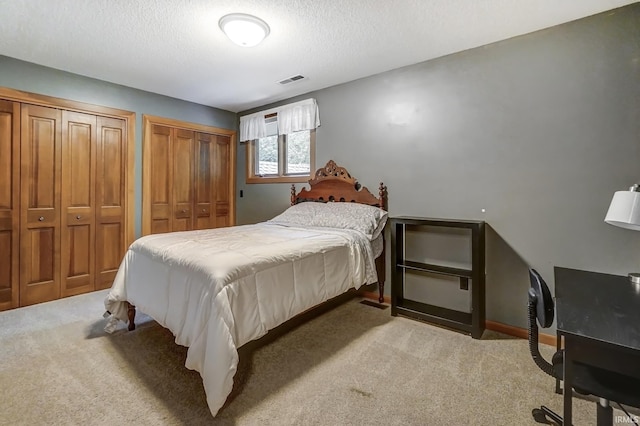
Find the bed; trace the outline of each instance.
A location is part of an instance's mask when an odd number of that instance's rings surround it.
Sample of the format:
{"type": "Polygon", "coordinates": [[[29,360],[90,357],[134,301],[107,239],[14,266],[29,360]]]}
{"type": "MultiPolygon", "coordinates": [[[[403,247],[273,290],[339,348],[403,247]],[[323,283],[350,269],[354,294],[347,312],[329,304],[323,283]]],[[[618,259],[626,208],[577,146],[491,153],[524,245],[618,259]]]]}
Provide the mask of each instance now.
{"type": "Polygon", "coordinates": [[[111,332],[119,320],[128,323],[129,330],[134,330],[136,307],[173,333],[177,344],[188,347],[185,366],[201,373],[210,412],[215,416],[231,392],[238,363],[238,348],[260,338],[276,327],[309,310],[361,286],[378,284],[379,301],[383,301],[384,279],[384,228],[386,221],[386,188],[380,183],[378,198],[356,181],[345,168],[330,160],[309,182],[310,189],[303,188],[298,194],[292,184],[291,207],[271,220],[257,224],[205,230],[150,235],[139,238],[128,249],[105,301],[105,307],[110,318],[105,329],[111,332]]]}

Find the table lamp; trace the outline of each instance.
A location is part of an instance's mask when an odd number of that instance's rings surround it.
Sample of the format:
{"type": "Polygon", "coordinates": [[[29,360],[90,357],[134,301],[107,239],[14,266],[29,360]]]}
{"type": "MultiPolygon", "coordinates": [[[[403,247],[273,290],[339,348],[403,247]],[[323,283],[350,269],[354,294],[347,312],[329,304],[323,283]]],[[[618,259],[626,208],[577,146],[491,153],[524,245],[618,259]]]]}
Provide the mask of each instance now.
{"type": "MultiPolygon", "coordinates": [[[[640,230],[640,184],[635,184],[626,191],[619,191],[615,192],[608,211],[605,218],[605,222],[615,226],[633,230],[640,230]]],[[[632,272],[629,276],[631,281],[635,284],[640,285],[640,274],[632,272]]]]}

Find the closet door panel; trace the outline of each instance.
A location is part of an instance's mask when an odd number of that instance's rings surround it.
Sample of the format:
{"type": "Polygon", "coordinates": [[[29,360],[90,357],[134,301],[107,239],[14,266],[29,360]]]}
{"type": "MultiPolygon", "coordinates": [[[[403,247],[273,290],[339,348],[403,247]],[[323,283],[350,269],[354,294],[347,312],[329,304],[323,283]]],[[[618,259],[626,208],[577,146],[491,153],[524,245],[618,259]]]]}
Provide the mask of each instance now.
{"type": "Polygon", "coordinates": [[[171,181],[172,181],[171,142],[171,128],[165,126],[151,125],[151,136],[149,139],[149,148],[144,151],[150,155],[145,155],[145,167],[150,175],[150,181],[152,184],[147,187],[150,193],[149,197],[150,201],[150,233],[154,234],[159,233],[170,232],[172,228],[171,181]]]}
{"type": "Polygon", "coordinates": [[[20,107],[18,103],[0,100],[0,255],[0,311],[17,307],[19,302],[19,226],[20,162],[19,142],[20,132],[20,107]]]}
{"type": "Polygon", "coordinates": [[[213,202],[215,195],[213,191],[214,187],[212,180],[213,175],[214,157],[213,159],[214,151],[215,135],[203,133],[196,133],[195,158],[195,179],[194,183],[195,187],[195,229],[205,229],[215,227],[214,215],[211,215],[213,202]]]}
{"type": "Polygon", "coordinates": [[[96,209],[96,289],[109,288],[112,284],[125,251],[125,227],[126,211],[125,207],[126,197],[125,189],[126,165],[126,128],[124,120],[102,117],[97,117],[98,136],[97,140],[96,209]]]}
{"type": "Polygon", "coordinates": [[[18,259],[16,247],[13,242],[15,238],[11,229],[4,229],[4,225],[0,224],[3,229],[0,229],[0,253],[3,253],[2,259],[0,259],[0,310],[3,310],[17,307],[17,300],[14,300],[14,292],[16,298],[18,293],[15,287],[14,273],[15,269],[14,259],[18,259]]]}
{"type": "Polygon", "coordinates": [[[61,176],[61,111],[51,108],[23,104],[21,108],[21,176],[20,181],[21,193],[20,238],[20,305],[24,306],[60,298],[60,217],[61,213],[60,202],[61,176]]]}
{"type": "Polygon", "coordinates": [[[172,231],[184,231],[193,229],[193,222],[192,218],[193,210],[193,156],[194,132],[181,129],[174,129],[172,141],[173,171],[173,208],[174,214],[172,231]]]}
{"type": "Polygon", "coordinates": [[[215,163],[214,168],[214,177],[216,208],[216,227],[223,227],[231,225],[230,210],[230,202],[232,184],[230,173],[231,156],[230,137],[217,134],[216,141],[214,159],[215,163]]]}
{"type": "Polygon", "coordinates": [[[95,175],[96,153],[96,115],[62,111],[62,189],[61,193],[62,211],[61,223],[62,229],[61,253],[62,297],[83,293],[94,290],[95,276],[94,258],[95,254],[95,175]]]}

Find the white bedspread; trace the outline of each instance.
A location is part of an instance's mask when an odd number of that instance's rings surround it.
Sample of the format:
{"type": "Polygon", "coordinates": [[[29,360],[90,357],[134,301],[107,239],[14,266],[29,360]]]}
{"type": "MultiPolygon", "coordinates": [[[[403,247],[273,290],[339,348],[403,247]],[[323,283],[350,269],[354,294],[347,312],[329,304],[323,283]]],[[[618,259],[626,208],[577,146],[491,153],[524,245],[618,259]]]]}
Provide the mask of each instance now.
{"type": "Polygon", "coordinates": [[[376,282],[375,265],[370,243],[363,233],[329,228],[299,228],[264,223],[211,230],[180,232],[146,236],[134,241],[125,256],[104,305],[114,317],[127,322],[126,300],[173,332],[176,343],[189,347],[185,366],[201,373],[211,413],[215,416],[231,391],[238,361],[237,348],[250,340],[256,339],[290,318],[353,287],[376,282]]]}

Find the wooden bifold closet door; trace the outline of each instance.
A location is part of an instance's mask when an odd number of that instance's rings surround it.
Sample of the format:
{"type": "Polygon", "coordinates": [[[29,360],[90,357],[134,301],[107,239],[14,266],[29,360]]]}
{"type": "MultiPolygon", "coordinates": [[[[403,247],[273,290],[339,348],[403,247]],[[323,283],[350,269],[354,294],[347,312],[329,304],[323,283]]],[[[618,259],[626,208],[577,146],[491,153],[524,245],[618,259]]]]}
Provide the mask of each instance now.
{"type": "Polygon", "coordinates": [[[20,103],[0,100],[0,310],[8,309],[19,305],[19,257],[20,179],[20,103]]]}
{"type": "MultiPolygon", "coordinates": [[[[109,287],[133,233],[127,219],[130,196],[127,191],[132,182],[126,178],[133,167],[130,148],[127,144],[129,118],[122,119],[50,106],[0,99],[0,254],[0,310],[24,306],[109,287]]],[[[9,92],[12,97],[15,92],[0,88],[0,92],[9,92]]],[[[38,101],[54,99],[38,96],[38,101]]]]}
{"type": "Polygon", "coordinates": [[[21,108],[21,159],[20,190],[21,198],[20,221],[20,306],[58,299],[61,293],[60,283],[61,203],[60,197],[61,183],[61,110],[38,106],[23,104],[21,108]]]}
{"type": "Polygon", "coordinates": [[[147,234],[213,228],[233,225],[235,214],[232,196],[235,190],[235,132],[155,117],[145,116],[145,127],[143,155],[143,234],[147,234]]]}
{"type": "Polygon", "coordinates": [[[95,238],[96,255],[95,268],[96,277],[95,290],[109,288],[112,284],[127,247],[130,242],[127,236],[127,176],[132,180],[132,174],[128,170],[133,166],[127,164],[127,129],[124,120],[114,118],[97,116],[96,173],[95,196],[96,225],[95,238]]]}
{"type": "Polygon", "coordinates": [[[124,207],[123,175],[125,168],[123,162],[125,126],[123,121],[89,114],[31,105],[22,105],[21,167],[20,288],[20,305],[23,306],[104,288],[110,286],[123,254],[124,232],[124,207]]]}
{"type": "Polygon", "coordinates": [[[62,240],[61,244],[62,272],[62,297],[110,287],[121,260],[125,234],[124,183],[125,166],[124,161],[125,124],[122,120],[82,113],[63,111],[62,192],[62,240]]]}
{"type": "Polygon", "coordinates": [[[150,141],[152,154],[148,160],[150,171],[150,178],[153,183],[149,188],[151,195],[151,233],[157,233],[188,230],[192,229],[193,199],[192,183],[193,177],[192,160],[193,154],[194,132],[186,130],[157,125],[153,125],[151,129],[150,141]]]}
{"type": "Polygon", "coordinates": [[[61,219],[62,239],[61,244],[62,294],[66,296],[93,290],[95,277],[95,241],[95,203],[97,119],[95,115],[63,111],[62,135],[63,140],[62,159],[62,177],[61,208],[62,212],[61,219]]]}

